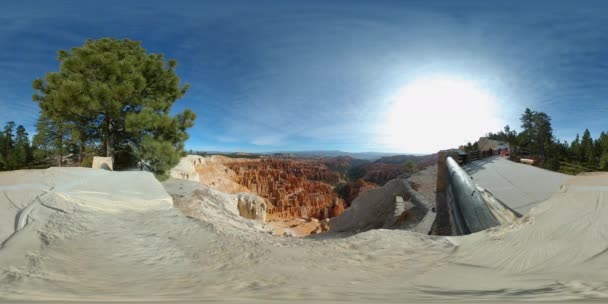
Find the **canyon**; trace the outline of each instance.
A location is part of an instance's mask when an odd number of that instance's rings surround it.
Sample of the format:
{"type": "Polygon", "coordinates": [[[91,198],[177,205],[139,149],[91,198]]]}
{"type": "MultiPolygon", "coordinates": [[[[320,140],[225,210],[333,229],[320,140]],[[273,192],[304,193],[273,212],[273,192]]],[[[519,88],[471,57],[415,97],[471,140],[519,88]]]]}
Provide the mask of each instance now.
{"type": "Polygon", "coordinates": [[[322,164],[316,161],[302,160],[261,159],[238,162],[229,162],[225,165],[236,174],[235,182],[247,188],[254,193],[267,199],[269,203],[266,216],[267,220],[279,219],[308,218],[324,219],[336,216],[342,213],[345,208],[345,202],[333,190],[332,184],[339,182],[341,178],[339,173],[330,171],[322,164]]]}
{"type": "Polygon", "coordinates": [[[241,216],[249,219],[260,220],[268,225],[274,234],[302,236],[324,232],[329,229],[329,220],[341,215],[361,193],[379,187],[391,179],[412,173],[403,164],[391,163],[379,163],[356,159],[347,156],[313,158],[274,156],[244,157],[240,155],[226,156],[221,155],[203,156],[190,155],[184,158],[170,175],[175,178],[196,181],[218,191],[241,196],[245,193],[250,194],[246,200],[240,198],[238,210],[241,216]]]}
{"type": "MultiPolygon", "coordinates": [[[[277,237],[261,216],[265,208],[256,208],[262,198],[252,193],[219,191],[192,178],[216,182],[220,176],[208,176],[209,171],[223,172],[225,180],[240,176],[227,166],[231,162],[247,163],[252,160],[189,157],[171,174],[178,177],[159,183],[151,173],[139,171],[115,172],[85,168],[54,168],[0,172],[0,302],[167,302],[240,302],[265,303],[297,300],[301,303],[361,303],[445,302],[456,297],[462,302],[527,302],[604,301],[608,298],[606,241],[608,210],[607,175],[576,176],[564,183],[556,194],[511,224],[464,236],[427,235],[434,213],[429,211],[421,220],[421,212],[432,208],[437,170],[436,166],[388,182],[379,188],[365,191],[339,216],[324,220],[299,218],[290,220],[302,226],[317,225],[322,233],[306,238],[277,237]],[[195,166],[201,173],[189,172],[195,166]]],[[[230,188],[235,185],[225,182],[214,186],[230,188]]],[[[261,168],[275,165],[255,164],[261,168]]]]}
{"type": "Polygon", "coordinates": [[[189,155],[171,172],[174,178],[195,181],[225,193],[241,195],[248,192],[258,198],[250,196],[247,201],[242,201],[239,210],[241,216],[251,219],[260,220],[268,224],[273,234],[301,236],[327,231],[329,218],[339,215],[349,206],[334,190],[335,185],[344,182],[342,174],[328,167],[321,159],[288,159],[276,157],[245,158],[216,155],[203,157],[194,155],[189,155]]]}

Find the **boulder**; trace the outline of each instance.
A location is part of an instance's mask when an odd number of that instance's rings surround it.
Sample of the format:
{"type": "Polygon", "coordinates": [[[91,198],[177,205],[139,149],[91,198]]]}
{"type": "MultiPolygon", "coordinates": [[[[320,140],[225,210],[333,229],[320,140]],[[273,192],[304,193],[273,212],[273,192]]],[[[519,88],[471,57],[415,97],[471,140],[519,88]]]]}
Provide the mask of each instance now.
{"type": "Polygon", "coordinates": [[[239,213],[239,215],[245,218],[256,220],[265,221],[266,217],[267,205],[263,198],[255,195],[244,193],[239,193],[237,196],[237,206],[239,213]]]}
{"type": "Polygon", "coordinates": [[[364,231],[372,229],[382,228],[388,220],[394,218],[396,203],[396,196],[403,197],[407,195],[406,188],[407,180],[403,179],[393,179],[380,188],[372,189],[362,193],[352,202],[351,206],[340,215],[329,220],[329,230],[334,232],[357,231],[364,231]]]}

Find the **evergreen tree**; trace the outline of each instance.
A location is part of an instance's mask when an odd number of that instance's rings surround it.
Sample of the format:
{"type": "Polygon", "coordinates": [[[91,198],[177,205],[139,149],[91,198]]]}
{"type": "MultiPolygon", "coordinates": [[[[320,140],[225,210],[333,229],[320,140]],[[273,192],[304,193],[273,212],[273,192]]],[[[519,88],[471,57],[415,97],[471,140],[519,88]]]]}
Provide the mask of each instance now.
{"type": "Polygon", "coordinates": [[[517,132],[515,130],[511,130],[510,126],[508,125],[507,124],[504,128],[504,132],[506,136],[506,140],[509,144],[514,145],[518,144],[517,143],[516,140],[517,136],[517,132]]]}
{"type": "Polygon", "coordinates": [[[595,166],[595,160],[594,153],[593,140],[591,137],[590,132],[587,128],[583,134],[581,142],[580,155],[580,160],[584,163],[591,166],[595,166]]]}
{"type": "Polygon", "coordinates": [[[12,120],[6,123],[6,124],[3,130],[3,140],[1,149],[2,149],[3,160],[4,164],[3,166],[5,170],[14,170],[17,166],[17,162],[16,157],[14,154],[14,134],[15,124],[12,120]]]}
{"type": "Polygon", "coordinates": [[[596,149],[596,155],[599,157],[606,152],[608,152],[608,134],[604,133],[606,132],[601,132],[601,133],[598,139],[597,138],[596,149]]]}
{"type": "Polygon", "coordinates": [[[608,151],[604,151],[600,157],[599,165],[599,169],[603,171],[608,171],[608,151]]]}
{"type": "Polygon", "coordinates": [[[103,144],[106,156],[113,157],[118,164],[127,166],[139,160],[149,164],[150,168],[163,177],[166,171],[177,163],[183,154],[184,142],[188,137],[186,129],[192,127],[196,116],[192,111],[187,110],[174,116],[169,115],[172,105],[187,92],[188,85],[181,86],[175,71],[177,64],[176,60],[165,60],[162,54],[149,54],[138,41],[104,38],[97,40],[89,40],[81,47],[74,48],[70,51],[59,51],[60,68],[58,72],[48,73],[44,79],[36,79],[32,86],[41,93],[34,95],[33,99],[39,103],[42,113],[52,121],[64,123],[64,127],[72,129],[73,140],[83,147],[86,142],[97,142],[103,144]]]}
{"type": "Polygon", "coordinates": [[[574,160],[579,162],[582,158],[580,137],[578,133],[577,134],[575,138],[572,142],[570,146],[570,157],[574,160]]]}
{"type": "MultiPolygon", "coordinates": [[[[584,131],[582,137],[578,133],[572,142],[562,141],[556,139],[553,134],[553,130],[550,117],[544,112],[536,111],[526,108],[520,118],[522,130],[519,134],[511,129],[507,124],[502,131],[486,134],[492,139],[506,141],[511,143],[514,153],[524,155],[541,156],[543,160],[542,165],[546,168],[553,170],[563,170],[563,172],[570,174],[575,174],[581,172],[581,170],[594,170],[598,169],[608,171],[608,133],[602,132],[596,140],[594,141],[588,128],[584,131]],[[562,169],[563,162],[571,163],[562,169]]],[[[467,145],[464,149],[469,150],[471,145],[467,145]]]]}
{"type": "MultiPolygon", "coordinates": [[[[545,161],[547,158],[547,149],[554,142],[552,125],[551,124],[551,118],[546,113],[533,111],[528,108],[526,109],[520,118],[522,130],[524,130],[518,135],[514,134],[510,135],[518,140],[520,146],[528,150],[532,154],[540,154],[545,161]]],[[[511,130],[505,127],[505,131],[509,131],[511,130]]]]}
{"type": "Polygon", "coordinates": [[[26,167],[31,160],[31,149],[28,134],[23,126],[19,125],[16,130],[15,145],[12,153],[14,154],[16,168],[21,168],[26,167]]]}
{"type": "Polygon", "coordinates": [[[551,119],[546,113],[542,112],[533,112],[533,127],[535,139],[534,143],[543,158],[543,160],[547,160],[547,147],[553,143],[553,130],[551,124],[551,119]]]}
{"type": "Polygon", "coordinates": [[[534,116],[533,112],[528,108],[526,108],[520,119],[521,123],[522,132],[520,133],[519,140],[519,145],[523,147],[529,147],[534,139],[534,116]]]}
{"type": "Polygon", "coordinates": [[[473,151],[473,146],[471,142],[469,141],[465,147],[465,151],[473,151]]]}
{"type": "Polygon", "coordinates": [[[11,151],[12,151],[14,143],[14,133],[15,123],[12,121],[8,121],[10,122],[7,122],[3,130],[2,135],[2,146],[0,147],[0,151],[2,155],[6,158],[11,151]]]}
{"type": "Polygon", "coordinates": [[[67,150],[68,134],[63,123],[54,121],[45,115],[41,115],[36,125],[37,133],[33,138],[33,145],[37,153],[35,157],[38,161],[45,162],[52,161],[52,158],[56,158],[57,166],[63,166],[63,157],[67,150]]]}
{"type": "Polygon", "coordinates": [[[598,169],[604,171],[608,171],[608,136],[603,130],[597,140],[594,142],[595,155],[597,158],[598,169]]]}

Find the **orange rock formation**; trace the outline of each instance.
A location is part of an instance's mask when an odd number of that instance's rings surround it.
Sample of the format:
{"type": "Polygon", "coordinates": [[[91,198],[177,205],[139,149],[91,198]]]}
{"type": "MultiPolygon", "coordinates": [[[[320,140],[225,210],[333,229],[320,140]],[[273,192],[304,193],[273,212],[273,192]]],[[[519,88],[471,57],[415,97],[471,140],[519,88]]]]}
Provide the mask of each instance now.
{"type": "Polygon", "coordinates": [[[339,194],[339,196],[345,200],[345,206],[349,208],[352,202],[359,194],[368,190],[374,189],[379,187],[378,185],[370,182],[366,182],[366,181],[362,179],[358,179],[357,181],[350,181],[345,184],[343,184],[339,194]]]}
{"type": "Polygon", "coordinates": [[[226,166],[236,173],[236,182],[246,187],[253,192],[267,199],[270,203],[267,210],[267,220],[279,219],[308,218],[324,219],[336,216],[342,213],[346,207],[344,202],[333,190],[332,184],[340,180],[339,173],[330,171],[324,165],[317,161],[301,161],[274,159],[257,160],[227,163],[226,166]]]}

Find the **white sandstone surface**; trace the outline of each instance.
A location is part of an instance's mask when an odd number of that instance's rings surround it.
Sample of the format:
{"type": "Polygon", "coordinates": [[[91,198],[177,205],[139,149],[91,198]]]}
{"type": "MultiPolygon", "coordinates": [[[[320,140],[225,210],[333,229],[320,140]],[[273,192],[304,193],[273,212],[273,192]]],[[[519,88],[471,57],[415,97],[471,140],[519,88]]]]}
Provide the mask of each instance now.
{"type": "Polygon", "coordinates": [[[235,197],[194,182],[171,180],[162,185],[147,172],[115,172],[78,168],[53,168],[46,170],[26,170],[0,173],[0,302],[16,301],[97,302],[120,301],[159,302],[211,301],[262,303],[319,303],[370,302],[377,303],[450,302],[477,303],[486,301],[505,303],[524,301],[608,301],[608,176],[580,176],[568,181],[557,194],[540,204],[525,217],[512,224],[462,237],[437,237],[406,231],[377,229],[347,237],[323,233],[309,238],[278,237],[269,235],[260,222],[239,217],[235,197]],[[171,193],[178,208],[172,208],[172,200],[167,191],[171,193]]]}
{"type": "Polygon", "coordinates": [[[207,162],[206,161],[205,157],[196,155],[188,155],[182,158],[181,158],[179,162],[175,167],[170,170],[169,174],[171,178],[181,179],[186,180],[198,182],[200,177],[196,171],[196,167],[203,165],[207,162]]]}

